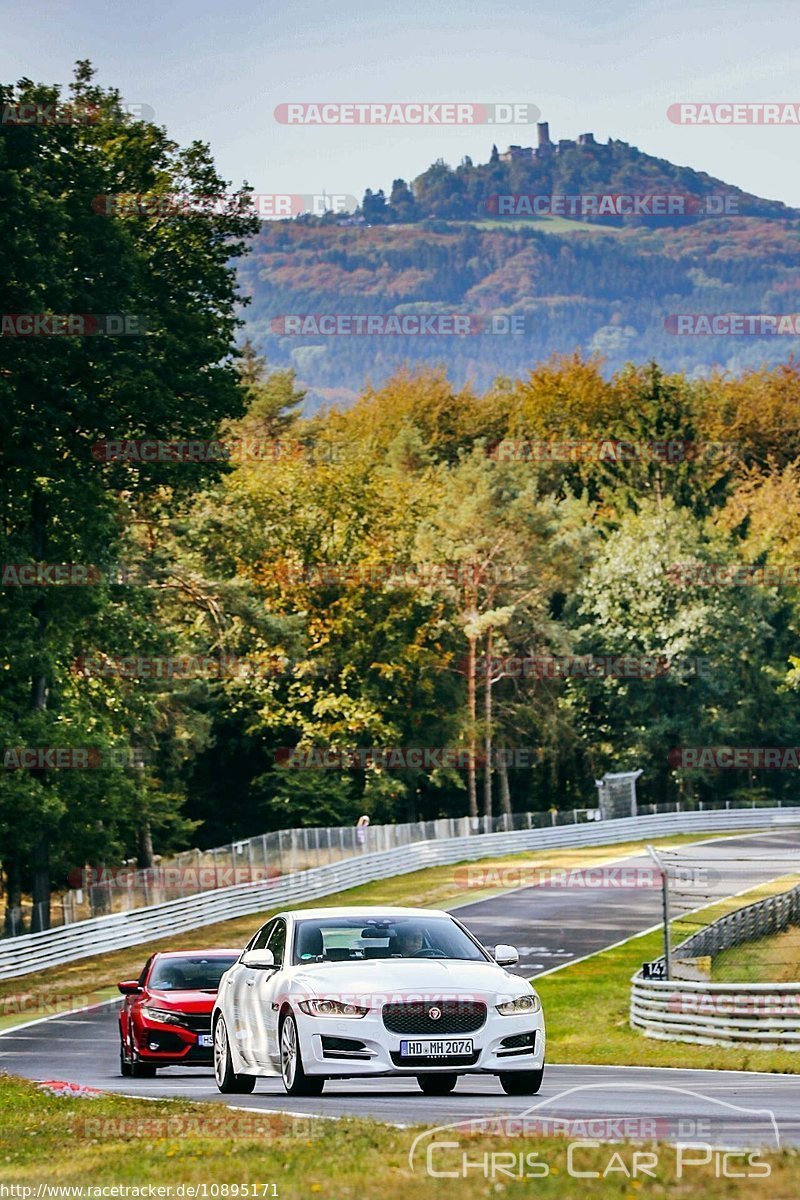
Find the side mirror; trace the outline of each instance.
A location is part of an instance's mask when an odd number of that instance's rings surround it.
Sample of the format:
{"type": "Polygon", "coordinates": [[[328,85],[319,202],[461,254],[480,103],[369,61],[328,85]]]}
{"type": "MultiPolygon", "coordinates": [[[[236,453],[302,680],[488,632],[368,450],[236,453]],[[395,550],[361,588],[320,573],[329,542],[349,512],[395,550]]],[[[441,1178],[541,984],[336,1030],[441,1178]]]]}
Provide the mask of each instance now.
{"type": "Polygon", "coordinates": [[[276,965],[274,960],[274,956],[271,950],[265,948],[261,949],[248,951],[243,954],[241,961],[244,966],[254,969],[276,969],[276,965]]]}
{"type": "Polygon", "coordinates": [[[133,995],[141,993],[141,989],[137,981],[127,981],[119,982],[117,986],[120,993],[124,995],[133,995]]]}
{"type": "Polygon", "coordinates": [[[503,944],[499,944],[495,946],[494,957],[497,964],[501,966],[509,966],[516,965],[519,960],[519,954],[516,948],[512,946],[503,944]]]}

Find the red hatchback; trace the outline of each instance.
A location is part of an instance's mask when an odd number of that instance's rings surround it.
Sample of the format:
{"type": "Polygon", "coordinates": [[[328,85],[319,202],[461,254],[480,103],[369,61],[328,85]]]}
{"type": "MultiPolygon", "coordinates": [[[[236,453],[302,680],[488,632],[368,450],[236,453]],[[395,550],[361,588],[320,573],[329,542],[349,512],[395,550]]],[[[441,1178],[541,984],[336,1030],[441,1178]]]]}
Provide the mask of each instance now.
{"type": "Polygon", "coordinates": [[[213,1061],[213,1046],[211,1032],[211,1013],[221,977],[241,956],[241,950],[223,949],[204,951],[180,951],[155,953],[148,959],[138,980],[121,982],[117,986],[126,999],[119,1013],[120,1045],[120,1071],[123,1076],[153,1077],[157,1068],[176,1065],[209,1066],[213,1061]]]}

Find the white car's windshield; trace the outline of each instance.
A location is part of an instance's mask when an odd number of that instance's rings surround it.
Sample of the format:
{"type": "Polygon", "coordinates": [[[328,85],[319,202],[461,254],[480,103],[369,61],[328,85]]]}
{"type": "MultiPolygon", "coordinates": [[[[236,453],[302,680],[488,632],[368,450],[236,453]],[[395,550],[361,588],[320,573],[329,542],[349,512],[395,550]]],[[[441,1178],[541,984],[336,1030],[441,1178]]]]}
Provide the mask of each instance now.
{"type": "Polygon", "coordinates": [[[346,917],[300,920],[296,927],[293,958],[295,964],[376,959],[430,958],[487,961],[487,956],[455,922],[446,917],[371,917],[346,917]]]}

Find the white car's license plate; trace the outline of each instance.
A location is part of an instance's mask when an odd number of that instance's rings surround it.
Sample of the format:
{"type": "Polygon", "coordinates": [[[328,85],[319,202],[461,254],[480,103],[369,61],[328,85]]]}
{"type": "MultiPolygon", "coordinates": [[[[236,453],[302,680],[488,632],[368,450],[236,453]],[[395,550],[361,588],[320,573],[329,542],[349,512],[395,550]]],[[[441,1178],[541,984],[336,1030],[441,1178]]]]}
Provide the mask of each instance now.
{"type": "Polygon", "coordinates": [[[210,1048],[214,1045],[211,1033],[202,1033],[198,1035],[198,1046],[206,1048],[210,1048]]]}
{"type": "Polygon", "coordinates": [[[473,1051],[473,1039],[417,1039],[415,1040],[401,1040],[400,1047],[400,1054],[404,1057],[445,1057],[471,1055],[473,1051]]]}

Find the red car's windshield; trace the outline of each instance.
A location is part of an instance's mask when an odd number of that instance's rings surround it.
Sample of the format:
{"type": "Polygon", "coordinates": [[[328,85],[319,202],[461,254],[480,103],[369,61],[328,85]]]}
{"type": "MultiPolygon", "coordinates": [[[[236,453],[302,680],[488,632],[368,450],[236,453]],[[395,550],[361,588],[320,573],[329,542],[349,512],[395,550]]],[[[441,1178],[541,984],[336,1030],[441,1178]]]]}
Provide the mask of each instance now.
{"type": "Polygon", "coordinates": [[[147,981],[148,987],[163,990],[217,990],[222,974],[237,961],[237,956],[165,956],[156,960],[147,981]]]}

